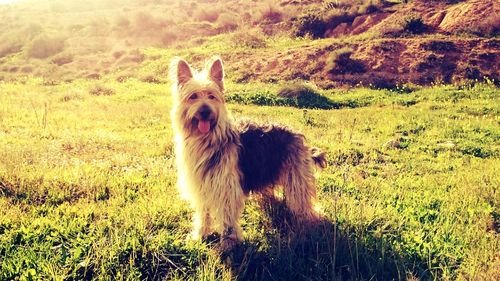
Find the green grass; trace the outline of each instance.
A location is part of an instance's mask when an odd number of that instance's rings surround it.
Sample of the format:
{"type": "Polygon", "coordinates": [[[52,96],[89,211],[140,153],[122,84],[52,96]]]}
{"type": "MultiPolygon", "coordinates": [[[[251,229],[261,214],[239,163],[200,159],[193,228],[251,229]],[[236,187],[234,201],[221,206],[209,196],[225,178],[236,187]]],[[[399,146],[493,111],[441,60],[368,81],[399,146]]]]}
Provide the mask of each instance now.
{"type": "MultiPolygon", "coordinates": [[[[362,89],[319,91],[324,97],[346,106],[333,110],[301,109],[291,106],[266,106],[232,99],[228,105],[234,116],[286,124],[304,133],[309,143],[327,151],[329,167],[318,175],[318,191],[325,218],[322,224],[299,235],[287,227],[280,204],[261,209],[255,201],[249,201],[241,222],[246,233],[244,243],[228,256],[221,256],[212,244],[185,242],[185,236],[189,233],[191,210],[177,196],[169,114],[171,101],[168,85],[146,83],[131,79],[123,83],[108,81],[77,81],[52,85],[36,79],[19,79],[18,83],[0,83],[0,280],[71,280],[75,279],[122,280],[154,279],[195,280],[273,280],[424,279],[493,279],[498,272],[499,226],[500,109],[499,90],[489,83],[472,86],[439,86],[403,91],[362,89]],[[111,91],[111,95],[92,95],[92,90],[102,85],[111,91]]],[[[280,85],[259,83],[249,84],[228,83],[228,95],[240,96],[243,100],[252,94],[275,98],[280,85]]]]}

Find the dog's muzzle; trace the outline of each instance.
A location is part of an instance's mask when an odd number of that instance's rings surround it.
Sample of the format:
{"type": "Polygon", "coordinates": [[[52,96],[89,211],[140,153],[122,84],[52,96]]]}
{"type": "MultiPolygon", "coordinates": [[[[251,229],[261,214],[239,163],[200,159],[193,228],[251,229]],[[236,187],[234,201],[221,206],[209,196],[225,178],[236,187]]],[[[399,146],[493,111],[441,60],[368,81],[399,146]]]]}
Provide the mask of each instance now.
{"type": "Polygon", "coordinates": [[[205,105],[201,106],[197,113],[197,117],[198,121],[197,127],[200,132],[204,134],[208,133],[210,131],[211,127],[212,111],[209,106],[205,105]]]}
{"type": "Polygon", "coordinates": [[[204,105],[199,109],[198,114],[200,118],[198,119],[203,120],[209,120],[210,117],[212,112],[210,108],[206,105],[204,105]]]}

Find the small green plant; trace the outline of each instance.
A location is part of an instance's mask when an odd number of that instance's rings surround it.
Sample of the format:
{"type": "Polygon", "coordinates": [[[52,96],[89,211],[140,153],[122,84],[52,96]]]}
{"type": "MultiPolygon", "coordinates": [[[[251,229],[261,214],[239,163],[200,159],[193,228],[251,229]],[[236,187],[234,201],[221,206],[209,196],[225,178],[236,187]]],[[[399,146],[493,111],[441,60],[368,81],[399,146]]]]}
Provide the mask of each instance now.
{"type": "Polygon", "coordinates": [[[359,5],[358,14],[368,14],[373,13],[379,11],[380,7],[372,0],[366,0],[360,7],[359,5]]]}
{"type": "Polygon", "coordinates": [[[352,52],[353,54],[353,49],[346,47],[337,50],[333,52],[327,60],[326,68],[330,74],[346,74],[361,73],[365,72],[365,68],[362,62],[351,58],[352,52]]]}
{"type": "Polygon", "coordinates": [[[291,100],[293,105],[299,108],[307,108],[330,109],[337,107],[331,100],[324,96],[319,93],[316,89],[309,85],[302,83],[292,83],[281,88],[278,92],[278,96],[284,98],[291,100]]]}
{"type": "Polygon", "coordinates": [[[32,41],[25,46],[26,57],[32,58],[43,59],[54,55],[64,50],[65,39],[61,37],[51,37],[44,35],[40,35],[32,40],[32,41]]]}
{"type": "Polygon", "coordinates": [[[102,85],[96,85],[90,89],[89,93],[94,96],[110,96],[115,94],[115,92],[113,89],[106,87],[102,85]]]}
{"type": "Polygon", "coordinates": [[[153,75],[149,74],[150,75],[146,75],[140,78],[141,81],[146,83],[150,83],[159,84],[163,82],[157,77],[153,75]]]}
{"type": "Polygon", "coordinates": [[[320,38],[324,37],[324,35],[327,29],[327,24],[320,15],[316,12],[311,11],[297,18],[293,22],[293,32],[295,36],[299,37],[303,37],[308,35],[314,38],[320,38]]]}
{"type": "Polygon", "coordinates": [[[260,22],[270,23],[277,23],[282,21],[283,17],[283,13],[278,8],[271,5],[270,5],[265,9],[261,12],[260,22]]]}
{"type": "Polygon", "coordinates": [[[236,30],[239,26],[235,15],[227,13],[225,13],[220,15],[218,19],[216,24],[217,28],[220,32],[230,32],[236,30]]]}
{"type": "Polygon", "coordinates": [[[22,51],[23,43],[21,39],[16,37],[17,36],[7,37],[3,36],[1,41],[0,42],[0,58],[12,54],[22,51]]]}
{"type": "Polygon", "coordinates": [[[201,8],[195,13],[194,17],[199,20],[202,21],[213,22],[211,23],[216,22],[219,17],[219,13],[218,10],[214,9],[201,8]]]}
{"type": "Polygon", "coordinates": [[[241,46],[251,48],[263,48],[267,46],[266,38],[263,33],[258,30],[241,30],[234,33],[231,38],[232,43],[236,46],[241,46]]]}
{"type": "Polygon", "coordinates": [[[405,17],[402,22],[402,25],[403,31],[412,34],[421,34],[425,32],[426,30],[426,26],[421,17],[417,15],[412,15],[405,17]]]}
{"type": "Polygon", "coordinates": [[[74,58],[72,54],[64,52],[63,52],[52,57],[51,62],[59,66],[70,63],[72,62],[74,58]]]}

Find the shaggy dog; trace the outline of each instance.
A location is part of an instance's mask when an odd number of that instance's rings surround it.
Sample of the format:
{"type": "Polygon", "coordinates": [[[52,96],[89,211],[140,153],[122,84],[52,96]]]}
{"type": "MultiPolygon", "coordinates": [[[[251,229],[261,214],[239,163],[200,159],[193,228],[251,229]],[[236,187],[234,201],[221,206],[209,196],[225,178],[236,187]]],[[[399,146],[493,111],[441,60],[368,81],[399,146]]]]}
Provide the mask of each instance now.
{"type": "Polygon", "coordinates": [[[324,168],[326,164],[324,154],[317,149],[304,145],[304,136],[279,125],[260,125],[250,122],[234,123],[225,105],[224,96],[224,72],[221,58],[213,58],[202,72],[194,72],[187,62],[181,59],[174,59],[171,65],[171,75],[173,83],[173,108],[171,114],[175,139],[175,148],[178,173],[178,185],[184,198],[188,199],[194,210],[192,239],[205,238],[214,231],[222,235],[221,240],[223,249],[229,249],[242,239],[242,232],[238,222],[243,210],[245,201],[251,192],[267,194],[276,185],[282,186],[286,205],[299,221],[315,222],[319,217],[314,208],[316,197],[314,165],[324,168]]]}

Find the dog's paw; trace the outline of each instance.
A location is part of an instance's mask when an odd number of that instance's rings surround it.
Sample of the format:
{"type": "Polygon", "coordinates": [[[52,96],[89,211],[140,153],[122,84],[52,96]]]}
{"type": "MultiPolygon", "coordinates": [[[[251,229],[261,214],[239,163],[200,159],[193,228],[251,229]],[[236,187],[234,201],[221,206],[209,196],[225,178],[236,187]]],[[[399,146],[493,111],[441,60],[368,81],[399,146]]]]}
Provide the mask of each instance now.
{"type": "Polygon", "coordinates": [[[214,232],[207,235],[202,236],[202,241],[208,243],[215,243],[219,242],[221,237],[220,234],[214,232]]]}
{"type": "Polygon", "coordinates": [[[232,251],[239,243],[240,242],[236,239],[231,237],[223,237],[220,242],[220,246],[219,246],[221,251],[226,253],[232,251]]]}

